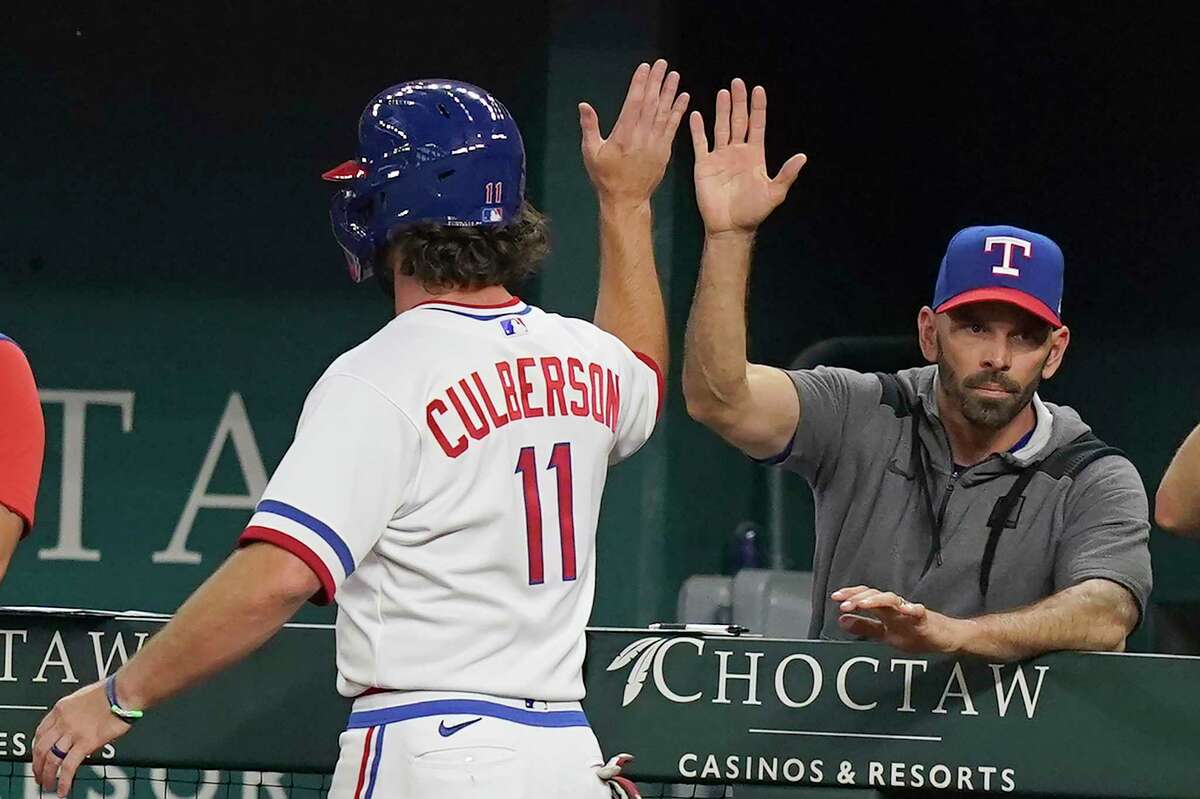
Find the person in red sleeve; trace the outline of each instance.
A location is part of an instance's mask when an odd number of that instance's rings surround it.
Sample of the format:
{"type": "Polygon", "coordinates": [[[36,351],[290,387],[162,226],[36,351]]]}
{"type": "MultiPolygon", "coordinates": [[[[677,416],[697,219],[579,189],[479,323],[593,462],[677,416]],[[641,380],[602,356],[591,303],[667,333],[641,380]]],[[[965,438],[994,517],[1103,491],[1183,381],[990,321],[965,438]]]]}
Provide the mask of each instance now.
{"type": "Polygon", "coordinates": [[[44,422],[33,374],[22,350],[8,337],[0,333],[0,581],[6,573],[17,542],[29,532],[33,525],[35,504],[44,454],[44,422]]]}

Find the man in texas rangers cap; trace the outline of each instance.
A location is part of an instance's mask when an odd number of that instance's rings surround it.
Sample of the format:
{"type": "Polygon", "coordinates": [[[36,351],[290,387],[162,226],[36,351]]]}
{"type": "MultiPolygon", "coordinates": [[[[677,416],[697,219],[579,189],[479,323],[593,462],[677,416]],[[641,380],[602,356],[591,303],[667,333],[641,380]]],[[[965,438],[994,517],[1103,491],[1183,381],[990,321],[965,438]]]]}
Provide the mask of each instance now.
{"type": "Polygon", "coordinates": [[[694,111],[690,123],[696,154],[695,183],[706,234],[699,285],[690,315],[683,378],[689,413],[750,456],[800,473],[813,489],[816,511],[812,637],[879,639],[907,651],[967,653],[1004,661],[1059,649],[1119,650],[1137,623],[1151,588],[1147,499],[1136,469],[1123,455],[1096,438],[1074,410],[1041,401],[1036,389],[1059,369],[1071,336],[1061,317],[1063,255],[1048,237],[1010,226],[970,227],[953,236],[941,263],[932,306],[921,308],[917,324],[922,352],[931,365],[890,374],[865,374],[837,367],[790,371],[746,362],[744,300],[756,228],[783,199],[805,158],[795,155],[772,181],[762,160],[767,96],[760,87],[748,99],[745,84],[738,79],[718,96],[711,152],[701,116],[694,111]]]}

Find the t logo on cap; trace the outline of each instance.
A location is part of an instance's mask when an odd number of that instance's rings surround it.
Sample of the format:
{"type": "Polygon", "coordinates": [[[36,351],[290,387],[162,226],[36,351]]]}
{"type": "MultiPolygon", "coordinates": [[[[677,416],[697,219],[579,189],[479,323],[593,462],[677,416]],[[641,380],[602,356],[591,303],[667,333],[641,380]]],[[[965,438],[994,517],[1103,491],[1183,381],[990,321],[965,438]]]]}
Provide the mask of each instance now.
{"type": "Polygon", "coordinates": [[[939,270],[932,308],[938,314],[960,306],[978,302],[1005,302],[1019,307],[1057,328],[1062,326],[1061,315],[1064,264],[1061,248],[1046,236],[1016,227],[1000,225],[968,227],[955,234],[949,242],[939,270]],[[997,252],[1002,253],[997,264],[997,252]]]}
{"type": "Polygon", "coordinates": [[[1032,258],[1032,242],[1014,237],[1008,236],[987,236],[985,240],[984,252],[991,252],[995,243],[1004,245],[1002,264],[994,265],[992,269],[993,274],[1020,277],[1020,270],[1011,266],[1011,259],[1013,247],[1020,247],[1026,259],[1032,258]]]}

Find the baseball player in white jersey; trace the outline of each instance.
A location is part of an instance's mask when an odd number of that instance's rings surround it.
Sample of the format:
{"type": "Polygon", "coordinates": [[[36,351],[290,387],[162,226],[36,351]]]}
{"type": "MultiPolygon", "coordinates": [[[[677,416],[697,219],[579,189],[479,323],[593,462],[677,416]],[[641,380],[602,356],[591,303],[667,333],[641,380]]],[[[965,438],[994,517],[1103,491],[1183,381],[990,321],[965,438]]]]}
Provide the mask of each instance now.
{"type": "Polygon", "coordinates": [[[335,360],[307,396],[293,442],[273,476],[233,555],[182,607],[172,622],[112,677],[63,698],[43,720],[34,739],[34,770],[40,784],[65,795],[84,756],[128,731],[140,713],[249,653],[276,632],[306,600],[337,603],[337,690],[355,699],[330,792],[331,799],[626,796],[636,789],[604,761],[581,707],[584,630],[594,598],[596,524],[608,467],[638,451],[652,433],[662,401],[667,352],[665,314],[651,247],[650,197],[661,179],[688,95],[676,95],[679,77],[661,61],[639,66],[613,132],[604,140],[590,105],[580,105],[584,160],[600,199],[601,273],[595,323],[566,318],[523,303],[503,286],[532,272],[546,251],[546,220],[524,200],[524,153],[519,132],[504,106],[480,88],[450,80],[415,81],[390,88],[371,101],[359,123],[360,156],[325,174],[345,186],[333,200],[333,227],[357,281],[375,275],[396,306],[397,316],[370,339],[335,360]]]}

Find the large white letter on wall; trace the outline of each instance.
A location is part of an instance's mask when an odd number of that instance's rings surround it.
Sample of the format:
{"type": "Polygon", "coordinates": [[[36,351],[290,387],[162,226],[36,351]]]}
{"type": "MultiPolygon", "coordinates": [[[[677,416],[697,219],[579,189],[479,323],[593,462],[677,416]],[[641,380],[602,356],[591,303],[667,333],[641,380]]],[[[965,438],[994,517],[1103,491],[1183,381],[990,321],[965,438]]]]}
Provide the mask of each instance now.
{"type": "Polygon", "coordinates": [[[200,508],[239,509],[253,510],[265,489],[267,478],[260,452],[242,398],[238,392],[233,392],[230,396],[179,521],[166,548],[152,554],[152,563],[167,563],[200,564],[201,553],[187,549],[187,540],[200,508]],[[227,438],[231,439],[247,490],[246,494],[212,494],[206,493],[227,438]]]}
{"type": "Polygon", "coordinates": [[[38,550],[38,558],[44,560],[98,561],[102,558],[99,550],[83,548],[82,536],[83,484],[86,410],[88,405],[116,406],[121,409],[122,433],[132,432],[134,393],[129,391],[40,390],[39,397],[42,404],[61,403],[63,407],[62,475],[58,540],[55,546],[38,550]]]}

